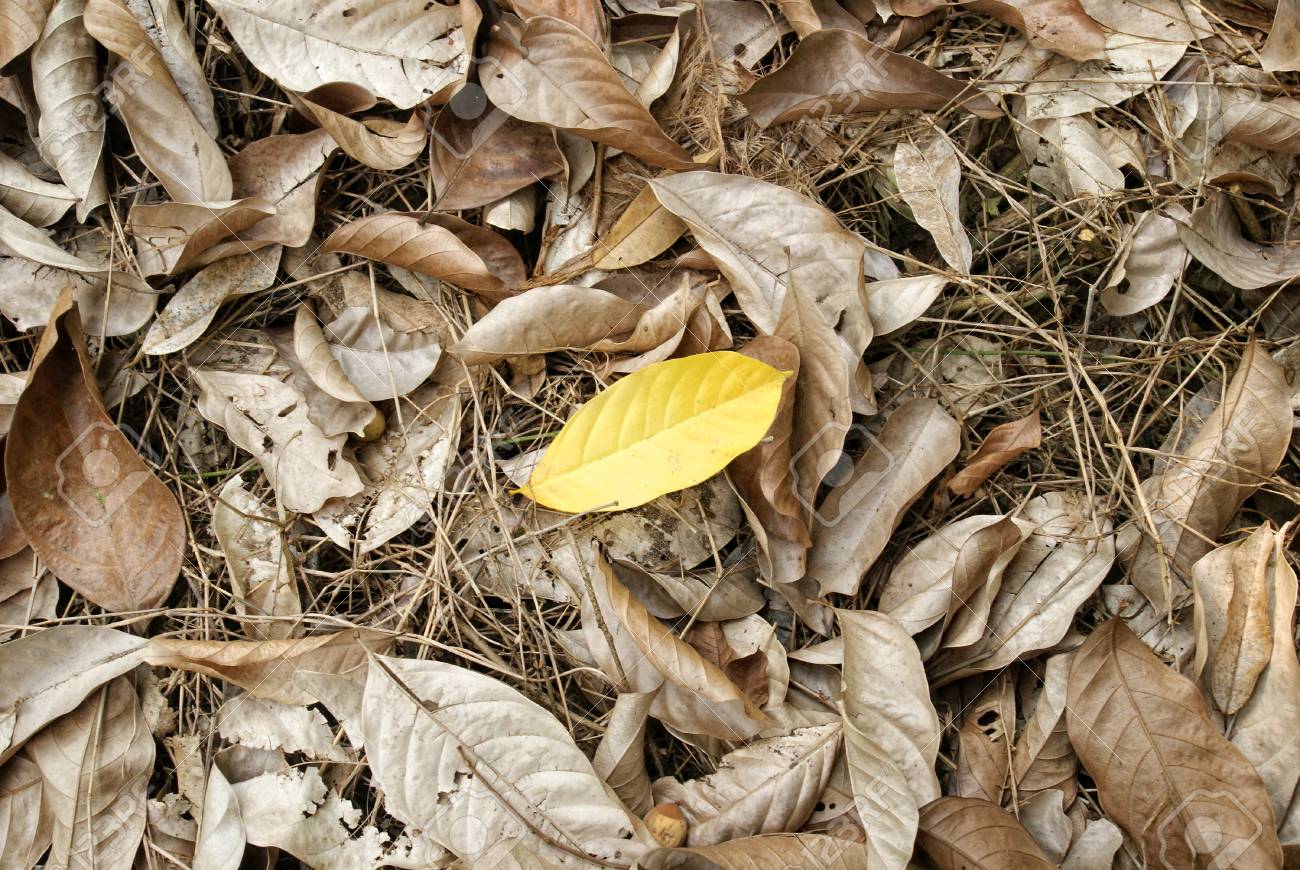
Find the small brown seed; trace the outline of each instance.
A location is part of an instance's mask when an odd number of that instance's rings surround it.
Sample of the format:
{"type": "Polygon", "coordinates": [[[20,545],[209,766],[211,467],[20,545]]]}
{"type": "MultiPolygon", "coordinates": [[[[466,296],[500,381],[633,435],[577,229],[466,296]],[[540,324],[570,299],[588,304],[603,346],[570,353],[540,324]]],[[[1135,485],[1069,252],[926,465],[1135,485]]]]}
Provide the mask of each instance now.
{"type": "Polygon", "coordinates": [[[649,831],[656,841],[666,848],[676,848],[685,844],[687,832],[687,822],[676,803],[665,803],[655,807],[647,813],[644,820],[649,831]]]}

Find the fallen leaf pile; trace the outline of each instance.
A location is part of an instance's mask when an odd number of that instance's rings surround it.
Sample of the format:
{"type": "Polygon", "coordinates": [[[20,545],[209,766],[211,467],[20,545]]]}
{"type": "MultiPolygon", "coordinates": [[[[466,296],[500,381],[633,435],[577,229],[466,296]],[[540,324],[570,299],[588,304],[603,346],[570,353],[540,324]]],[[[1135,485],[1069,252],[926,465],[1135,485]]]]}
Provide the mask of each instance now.
{"type": "Polygon", "coordinates": [[[1300,0],[373,0],[0,0],[0,868],[235,870],[240,867],[726,870],[1095,870],[1300,867],[1300,669],[1296,633],[1300,381],[1300,0]]]}

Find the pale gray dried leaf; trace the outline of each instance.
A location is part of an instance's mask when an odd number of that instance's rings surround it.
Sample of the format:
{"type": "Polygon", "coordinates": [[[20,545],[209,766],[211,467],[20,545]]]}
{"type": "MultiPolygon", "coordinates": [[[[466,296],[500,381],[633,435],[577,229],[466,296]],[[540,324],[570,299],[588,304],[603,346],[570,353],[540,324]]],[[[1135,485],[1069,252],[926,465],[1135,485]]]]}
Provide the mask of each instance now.
{"type": "Polygon", "coordinates": [[[654,693],[619,693],[611,712],[604,733],[591,762],[597,774],[609,785],[627,808],[636,816],[644,816],[654,804],[645,758],[645,738],[646,724],[654,693]]]}
{"type": "Polygon", "coordinates": [[[78,200],[65,185],[48,182],[34,175],[20,162],[0,151],[0,204],[20,219],[39,227],[46,227],[56,222],[78,200]]]}
{"type": "Polygon", "coordinates": [[[142,351],[147,354],[158,355],[177,352],[191,345],[201,337],[213,320],[222,304],[232,299],[265,291],[274,283],[279,264],[282,247],[276,245],[267,249],[225,258],[203,268],[179,288],[156,318],[143,339],[142,351]]]}
{"type": "Polygon", "coordinates": [[[35,42],[41,34],[42,27],[54,0],[7,0],[0,8],[0,14],[7,22],[5,27],[0,30],[0,67],[6,66],[35,42]]]}
{"type": "Polygon", "coordinates": [[[354,496],[329,501],[311,517],[339,546],[367,554],[403,532],[432,510],[434,501],[443,493],[446,476],[458,450],[461,403],[459,393],[431,383],[408,394],[392,414],[382,436],[358,449],[355,457],[365,477],[363,489],[354,496]]]}
{"type": "Polygon", "coordinates": [[[83,18],[87,0],[56,0],[51,5],[40,36],[31,51],[32,84],[40,111],[38,126],[41,155],[57,171],[78,202],[77,215],[79,221],[84,221],[89,212],[107,201],[107,189],[101,157],[105,136],[105,116],[97,90],[100,81],[95,43],[86,29],[83,18]]]}
{"type": "Polygon", "coordinates": [[[263,333],[273,346],[280,359],[291,371],[294,385],[307,401],[308,418],[328,437],[351,432],[365,440],[381,433],[384,422],[383,414],[372,404],[363,400],[342,374],[341,368],[330,352],[315,315],[305,303],[296,315],[294,327],[270,328],[263,333]],[[337,398],[319,384],[326,379],[336,391],[350,390],[356,399],[348,401],[337,398]],[[303,338],[303,348],[308,354],[310,366],[303,361],[295,346],[299,338],[303,338]]]}
{"type": "Polygon", "coordinates": [[[912,852],[921,807],[940,796],[939,785],[933,768],[939,751],[940,724],[932,703],[918,649],[905,630],[889,616],[878,612],[837,610],[837,615],[844,635],[843,714],[845,725],[845,746],[855,806],[872,839],[873,848],[887,870],[905,869],[912,852]]]}
{"type": "Polygon", "coordinates": [[[212,764],[208,772],[192,870],[239,870],[245,850],[246,838],[242,816],[236,795],[229,782],[216,764],[212,764]]]}
{"type": "Polygon", "coordinates": [[[933,400],[915,399],[895,409],[847,478],[816,508],[812,547],[808,557],[808,575],[819,583],[822,593],[855,594],[863,576],[883,551],[908,508],[918,499],[925,488],[956,456],[960,446],[960,425],[933,400]]]}
{"type": "Polygon", "coordinates": [[[125,0],[127,6],[156,47],[173,80],[193,113],[210,135],[217,137],[219,129],[214,112],[214,99],[204,71],[197,57],[194,45],[176,4],[167,0],[125,0]]]}
{"type": "Polygon", "coordinates": [[[683,784],[671,778],[655,782],[655,802],[676,802],[688,822],[687,841],[688,846],[708,846],[758,834],[778,833],[799,830],[822,795],[839,750],[843,726],[835,721],[830,723],[796,729],[790,734],[750,743],[723,756],[715,772],[683,784]]]}
{"type": "Polygon", "coordinates": [[[1104,818],[1087,821],[1084,830],[1075,840],[1061,865],[1061,870],[1111,870],[1116,855],[1123,844],[1123,834],[1113,822],[1104,818]]]}
{"type": "Polygon", "coordinates": [[[1300,4],[1293,0],[1279,0],[1269,36],[1260,52],[1260,58],[1263,69],[1270,72],[1289,71],[1300,69],[1300,4]]]}
{"type": "Polygon", "coordinates": [[[566,727],[543,709],[510,687],[490,677],[442,662],[372,657],[364,698],[364,733],[374,781],[385,793],[387,810],[406,824],[415,826],[471,864],[486,849],[513,839],[562,866],[588,866],[577,854],[634,861],[649,839],[642,826],[622,805],[574,743],[566,727]]]}
{"type": "Polygon", "coordinates": [[[213,5],[250,62],[286,90],[304,92],[329,83],[342,82],[361,86],[404,110],[444,92],[464,79],[469,66],[466,33],[474,28],[463,28],[463,11],[459,6],[437,4],[431,9],[424,0],[332,0],[324,5],[308,0],[216,0],[213,5]]]}
{"type": "Polygon", "coordinates": [[[87,626],[58,626],[0,645],[0,670],[8,676],[0,684],[0,762],[6,761],[29,739],[53,720],[75,709],[92,692],[104,683],[135,668],[145,658],[146,640],[119,630],[87,626]]]}
{"type": "Polygon", "coordinates": [[[1108,313],[1118,316],[1135,314],[1161,301],[1180,278],[1188,262],[1189,254],[1180,237],[1179,223],[1160,211],[1148,211],[1140,215],[1110,276],[1100,298],[1108,313]]]}
{"type": "Polygon", "coordinates": [[[469,366],[483,364],[514,356],[537,354],[566,349],[584,349],[613,336],[623,336],[636,328],[643,307],[603,290],[575,285],[558,285],[535,288],[503,301],[470,327],[450,351],[469,366]]]}
{"type": "Polygon", "coordinates": [[[1283,244],[1261,245],[1244,237],[1235,212],[1229,203],[1228,194],[1220,192],[1211,196],[1207,203],[1189,216],[1179,210],[1170,209],[1169,213],[1179,224],[1178,230],[1181,241],[1195,259],[1234,287],[1252,289],[1289,281],[1300,271],[1300,246],[1283,244]]]}
{"type": "Polygon", "coordinates": [[[6,870],[35,867],[50,844],[52,835],[52,818],[41,809],[43,784],[39,768],[26,757],[20,755],[11,759],[0,768],[0,863],[6,870]]]}
{"type": "Polygon", "coordinates": [[[923,314],[936,299],[950,280],[942,275],[916,275],[899,278],[868,282],[865,287],[869,313],[877,339],[905,329],[923,314]]]}
{"type": "Polygon", "coordinates": [[[305,400],[294,388],[272,377],[248,373],[235,373],[209,368],[191,369],[192,377],[200,389],[197,407],[203,416],[224,429],[231,440],[258,460],[276,492],[280,505],[287,510],[308,514],[318,510],[328,499],[355,495],[364,487],[355,467],[342,453],[345,435],[326,437],[308,418],[305,400]]]}
{"type": "Polygon", "coordinates": [[[377,319],[371,307],[347,307],[322,329],[332,354],[362,398],[369,401],[391,400],[408,394],[427,380],[441,358],[442,350],[436,333],[421,331],[399,332],[383,320],[377,319]]]}
{"type": "Polygon", "coordinates": [[[1018,796],[1030,797],[1039,793],[1058,790],[1065,795],[1065,803],[1071,803],[1077,789],[1076,776],[1078,763],[1066,732],[1065,705],[1070,658],[1068,654],[1059,654],[1046,659],[1041,686],[1026,721],[1017,738],[1012,755],[1012,773],[1018,796]]]}
{"type": "Polygon", "coordinates": [[[943,259],[957,272],[969,274],[973,259],[973,251],[960,214],[960,195],[961,163],[956,150],[946,136],[940,134],[921,147],[909,140],[900,142],[895,149],[893,167],[900,195],[910,209],[917,223],[930,233],[943,259]]]}
{"type": "Polygon", "coordinates": [[[25,753],[40,769],[44,784],[43,803],[53,818],[53,837],[49,861],[52,866],[93,870],[125,870],[131,868],[145,827],[147,785],[154,766],[154,740],[144,722],[134,687],[128,678],[119,676],[85,699],[75,710],[52,723],[28,743],[25,753]]]}
{"type": "Polygon", "coordinates": [[[306,707],[257,698],[250,695],[239,695],[225,702],[217,711],[215,718],[215,728],[229,742],[266,750],[279,750],[288,754],[301,753],[313,759],[349,762],[347,751],[335,743],[333,731],[319,711],[306,707]]]}
{"type": "MultiPolygon", "coordinates": [[[[322,129],[305,133],[273,135],[253,142],[227,161],[232,180],[233,197],[237,198],[256,197],[275,206],[276,213],[240,233],[240,238],[252,242],[273,242],[295,247],[307,244],[314,229],[322,168],[336,147],[330,135],[322,129]]],[[[165,0],[150,0],[156,4],[165,0]]]]}
{"type": "Polygon", "coordinates": [[[144,275],[170,274],[214,262],[224,256],[248,253],[266,244],[230,239],[234,235],[275,214],[275,206],[261,199],[246,198],[232,201],[199,203],[169,202],[133,205],[127,216],[126,227],[134,241],[139,265],[144,275]]]}
{"type": "Polygon", "coordinates": [[[237,615],[253,617],[244,622],[244,633],[251,639],[289,637],[294,631],[291,621],[264,621],[257,617],[293,617],[301,614],[302,610],[294,575],[294,566],[280,525],[271,509],[245,489],[241,475],[234,475],[224,485],[212,510],[212,527],[228,566],[233,602],[237,615]]]}

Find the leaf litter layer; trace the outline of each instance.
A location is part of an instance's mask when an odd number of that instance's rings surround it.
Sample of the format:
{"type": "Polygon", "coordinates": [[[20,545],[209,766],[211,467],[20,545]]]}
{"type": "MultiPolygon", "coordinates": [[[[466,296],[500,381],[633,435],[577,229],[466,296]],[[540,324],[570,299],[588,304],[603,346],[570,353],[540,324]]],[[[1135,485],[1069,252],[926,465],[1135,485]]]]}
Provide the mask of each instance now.
{"type": "Polygon", "coordinates": [[[1300,8],[1294,3],[822,1],[274,2],[270,0],[0,0],[0,418],[5,432],[0,544],[0,844],[4,866],[233,868],[250,861],[309,867],[986,868],[1273,867],[1300,860],[1300,673],[1295,634],[1296,409],[1300,296],[1295,184],[1300,137],[1300,8]]]}

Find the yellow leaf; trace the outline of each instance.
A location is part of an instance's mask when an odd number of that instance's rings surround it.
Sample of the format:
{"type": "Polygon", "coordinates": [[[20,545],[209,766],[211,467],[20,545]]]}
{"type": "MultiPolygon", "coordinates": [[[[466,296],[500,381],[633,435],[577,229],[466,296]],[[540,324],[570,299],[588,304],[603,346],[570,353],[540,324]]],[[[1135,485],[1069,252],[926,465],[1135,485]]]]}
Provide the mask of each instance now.
{"type": "Polygon", "coordinates": [[[790,374],[728,350],[656,363],[626,377],[587,403],[567,422],[535,468],[528,483],[517,491],[549,508],[570,512],[631,509],[662,495],[700,483],[725,467],[732,459],[755,445],[768,430],[777,411],[783,382],[790,374]]]}

